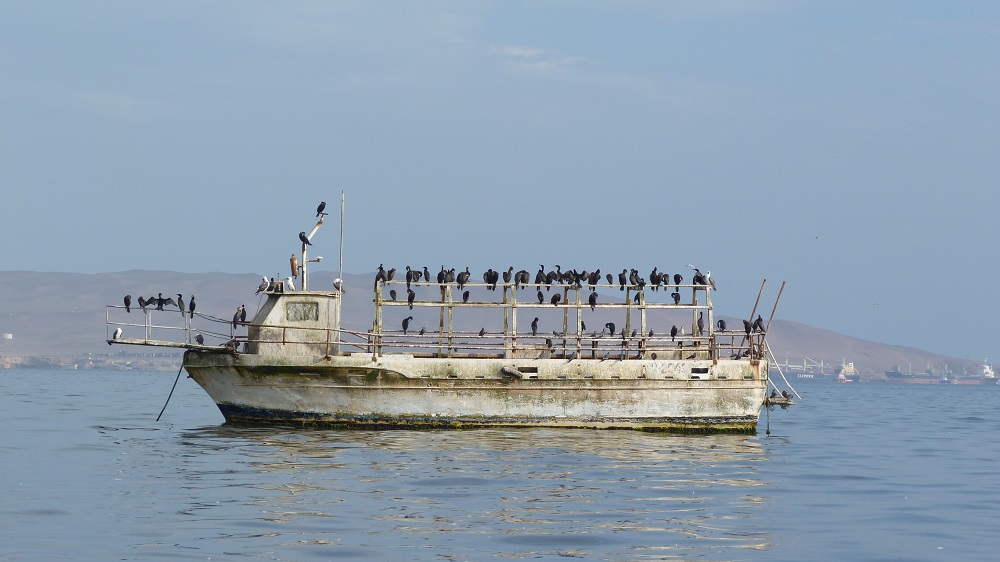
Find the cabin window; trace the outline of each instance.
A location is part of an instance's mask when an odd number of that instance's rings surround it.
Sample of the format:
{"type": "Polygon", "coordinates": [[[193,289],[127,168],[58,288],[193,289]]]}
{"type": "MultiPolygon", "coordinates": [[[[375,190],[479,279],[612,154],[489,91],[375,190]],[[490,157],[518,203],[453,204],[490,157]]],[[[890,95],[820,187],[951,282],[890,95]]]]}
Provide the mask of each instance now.
{"type": "Polygon", "coordinates": [[[286,321],[294,322],[315,321],[319,321],[318,302],[288,302],[285,307],[286,315],[286,321]]]}

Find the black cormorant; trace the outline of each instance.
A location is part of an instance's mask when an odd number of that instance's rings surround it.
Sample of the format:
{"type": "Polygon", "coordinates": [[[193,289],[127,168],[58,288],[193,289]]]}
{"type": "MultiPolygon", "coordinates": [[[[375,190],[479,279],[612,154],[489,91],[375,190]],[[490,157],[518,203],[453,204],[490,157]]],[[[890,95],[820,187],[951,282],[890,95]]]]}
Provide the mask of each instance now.
{"type": "Polygon", "coordinates": [[[463,303],[467,303],[469,299],[470,295],[470,291],[466,290],[465,292],[464,290],[462,297],[463,303]]]}
{"type": "Polygon", "coordinates": [[[541,290],[538,290],[536,295],[539,303],[544,303],[544,295],[541,290]]]}
{"type": "Polygon", "coordinates": [[[306,235],[304,231],[303,231],[299,233],[299,240],[305,245],[312,245],[309,239],[306,235]]]}
{"type": "MultiPolygon", "coordinates": [[[[127,313],[130,313],[131,299],[131,295],[125,295],[124,298],[124,305],[126,309],[127,313]]],[[[140,299],[141,301],[141,296],[140,299]]]]}
{"type": "Polygon", "coordinates": [[[532,334],[533,336],[537,335],[537,331],[539,318],[535,317],[533,321],[531,322],[532,334]]]}
{"type": "Polygon", "coordinates": [[[614,336],[616,327],[614,323],[610,322],[605,324],[605,328],[609,331],[612,336],[614,336]]]}
{"type": "Polygon", "coordinates": [[[598,295],[596,292],[592,292],[589,297],[588,301],[592,311],[596,308],[595,307],[597,301],[598,295]]]}
{"type": "Polygon", "coordinates": [[[396,301],[397,297],[397,294],[395,290],[394,289],[389,291],[389,294],[391,301],[396,301]]]}
{"type": "Polygon", "coordinates": [[[409,316],[402,320],[402,326],[404,334],[405,335],[406,335],[409,325],[410,321],[414,318],[411,316],[409,316]]]}
{"type": "Polygon", "coordinates": [[[561,295],[557,293],[552,296],[550,303],[557,306],[561,299],[561,295]]]}
{"type": "Polygon", "coordinates": [[[720,331],[725,331],[726,329],[727,324],[726,324],[725,320],[720,319],[717,323],[718,327],[720,331]]]}
{"type": "Polygon", "coordinates": [[[318,205],[316,213],[316,217],[318,217],[325,213],[324,212],[326,206],[326,202],[324,201],[320,201],[322,202],[318,205]]]}
{"type": "Polygon", "coordinates": [[[415,297],[415,292],[412,290],[408,289],[407,292],[407,301],[409,309],[412,310],[415,297]]]}
{"type": "Polygon", "coordinates": [[[673,341],[675,341],[676,336],[678,332],[678,329],[676,325],[673,325],[670,332],[672,342],[673,341]]]}
{"type": "Polygon", "coordinates": [[[202,334],[196,334],[195,339],[196,343],[200,345],[204,345],[204,338],[202,334]]]}
{"type": "Polygon", "coordinates": [[[481,329],[478,335],[481,337],[483,337],[485,334],[485,328],[481,328],[481,329]]]}
{"type": "Polygon", "coordinates": [[[190,300],[188,305],[188,309],[189,317],[193,319],[193,314],[196,308],[195,299],[194,295],[191,295],[190,300]]]}
{"type": "Polygon", "coordinates": [[[185,304],[182,298],[182,294],[177,294],[178,298],[176,304],[177,305],[182,316],[186,315],[185,314],[185,304]]]}

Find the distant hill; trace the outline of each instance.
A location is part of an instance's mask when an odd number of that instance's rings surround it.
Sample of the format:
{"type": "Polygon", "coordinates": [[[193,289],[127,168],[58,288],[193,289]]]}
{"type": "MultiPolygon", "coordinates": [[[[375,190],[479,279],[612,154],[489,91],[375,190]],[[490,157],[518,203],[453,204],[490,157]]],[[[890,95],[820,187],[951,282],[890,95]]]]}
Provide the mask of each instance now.
{"type": "MultiPolygon", "coordinates": [[[[237,307],[244,303],[251,318],[262,299],[254,293],[262,278],[255,274],[202,273],[196,274],[162,271],[133,270],[122,272],[91,274],[9,271],[0,273],[0,333],[12,333],[12,339],[0,339],[0,356],[76,357],[108,352],[105,305],[121,305],[125,294],[132,294],[134,307],[139,296],[151,297],[161,293],[174,298],[181,292],[187,302],[194,293],[198,311],[230,319],[237,307]]],[[[775,318],[768,336],[769,345],[780,363],[839,365],[844,361],[853,362],[862,373],[881,373],[898,365],[922,372],[929,366],[937,372],[943,372],[946,366],[956,372],[978,373],[978,364],[913,348],[871,342],[795,322],[775,318]]],[[[342,318],[346,328],[367,330],[372,324],[372,274],[345,275],[346,287],[342,318]]],[[[492,311],[479,310],[463,319],[456,329],[499,329],[503,320],[492,311]]],[[[425,310],[410,313],[400,306],[385,315],[387,325],[408,314],[415,315],[414,326],[436,326],[437,316],[425,310]]],[[[599,310],[584,316],[589,331],[599,331],[606,321],[622,322],[599,310]]],[[[671,323],[690,324],[690,316],[650,317],[652,329],[667,331],[671,323]]],[[[330,288],[337,274],[326,271],[315,271],[310,276],[311,289],[330,288]]],[[[554,309],[537,311],[546,330],[561,329],[561,315],[554,309]]],[[[488,295],[482,288],[473,290],[472,299],[498,301],[500,292],[488,295]]],[[[534,287],[519,292],[517,299],[534,300],[534,287]]],[[[723,311],[715,311],[733,327],[742,326],[741,320],[725,316],[723,311]]],[[[602,299],[620,298],[615,295],[601,295],[602,299]]]]}

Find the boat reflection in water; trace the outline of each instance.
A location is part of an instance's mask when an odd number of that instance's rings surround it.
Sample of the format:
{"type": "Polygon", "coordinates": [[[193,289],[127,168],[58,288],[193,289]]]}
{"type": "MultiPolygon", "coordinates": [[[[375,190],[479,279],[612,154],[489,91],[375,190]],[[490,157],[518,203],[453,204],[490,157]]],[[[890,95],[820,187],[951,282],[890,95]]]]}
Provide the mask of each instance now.
{"type": "MultiPolygon", "coordinates": [[[[277,544],[357,546],[353,558],[375,558],[411,548],[415,559],[439,556],[487,558],[501,553],[595,557],[699,557],[725,549],[768,550],[772,537],[760,527],[755,511],[766,506],[768,485],[763,468],[770,456],[757,437],[742,435],[678,436],[632,432],[544,429],[403,432],[314,430],[235,426],[230,424],[185,432],[184,447],[190,451],[182,468],[194,482],[218,473],[215,450],[226,450],[225,459],[243,459],[224,467],[234,497],[222,500],[253,505],[261,520],[249,526],[263,528],[277,544]]],[[[209,516],[214,526],[226,521],[226,510],[247,514],[246,505],[218,509],[209,516]]],[[[197,516],[202,499],[189,510],[197,516]]],[[[245,522],[232,540],[247,530],[245,522]]],[[[734,550],[727,558],[742,557],[734,550]]]]}

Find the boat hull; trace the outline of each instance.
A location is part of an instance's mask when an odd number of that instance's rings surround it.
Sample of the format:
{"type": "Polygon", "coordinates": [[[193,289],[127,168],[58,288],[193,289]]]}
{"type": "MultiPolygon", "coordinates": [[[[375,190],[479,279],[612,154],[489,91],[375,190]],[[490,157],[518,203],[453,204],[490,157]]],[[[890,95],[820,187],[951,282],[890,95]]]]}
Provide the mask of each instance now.
{"type": "Polygon", "coordinates": [[[262,356],[186,352],[184,365],[189,374],[211,396],[228,422],[291,424],[352,428],[408,428],[553,427],[690,432],[755,432],[767,382],[767,364],[744,361],[654,361],[547,360],[515,361],[496,358],[422,358],[410,356],[373,356],[365,354],[331,357],[270,358],[262,356]]]}

